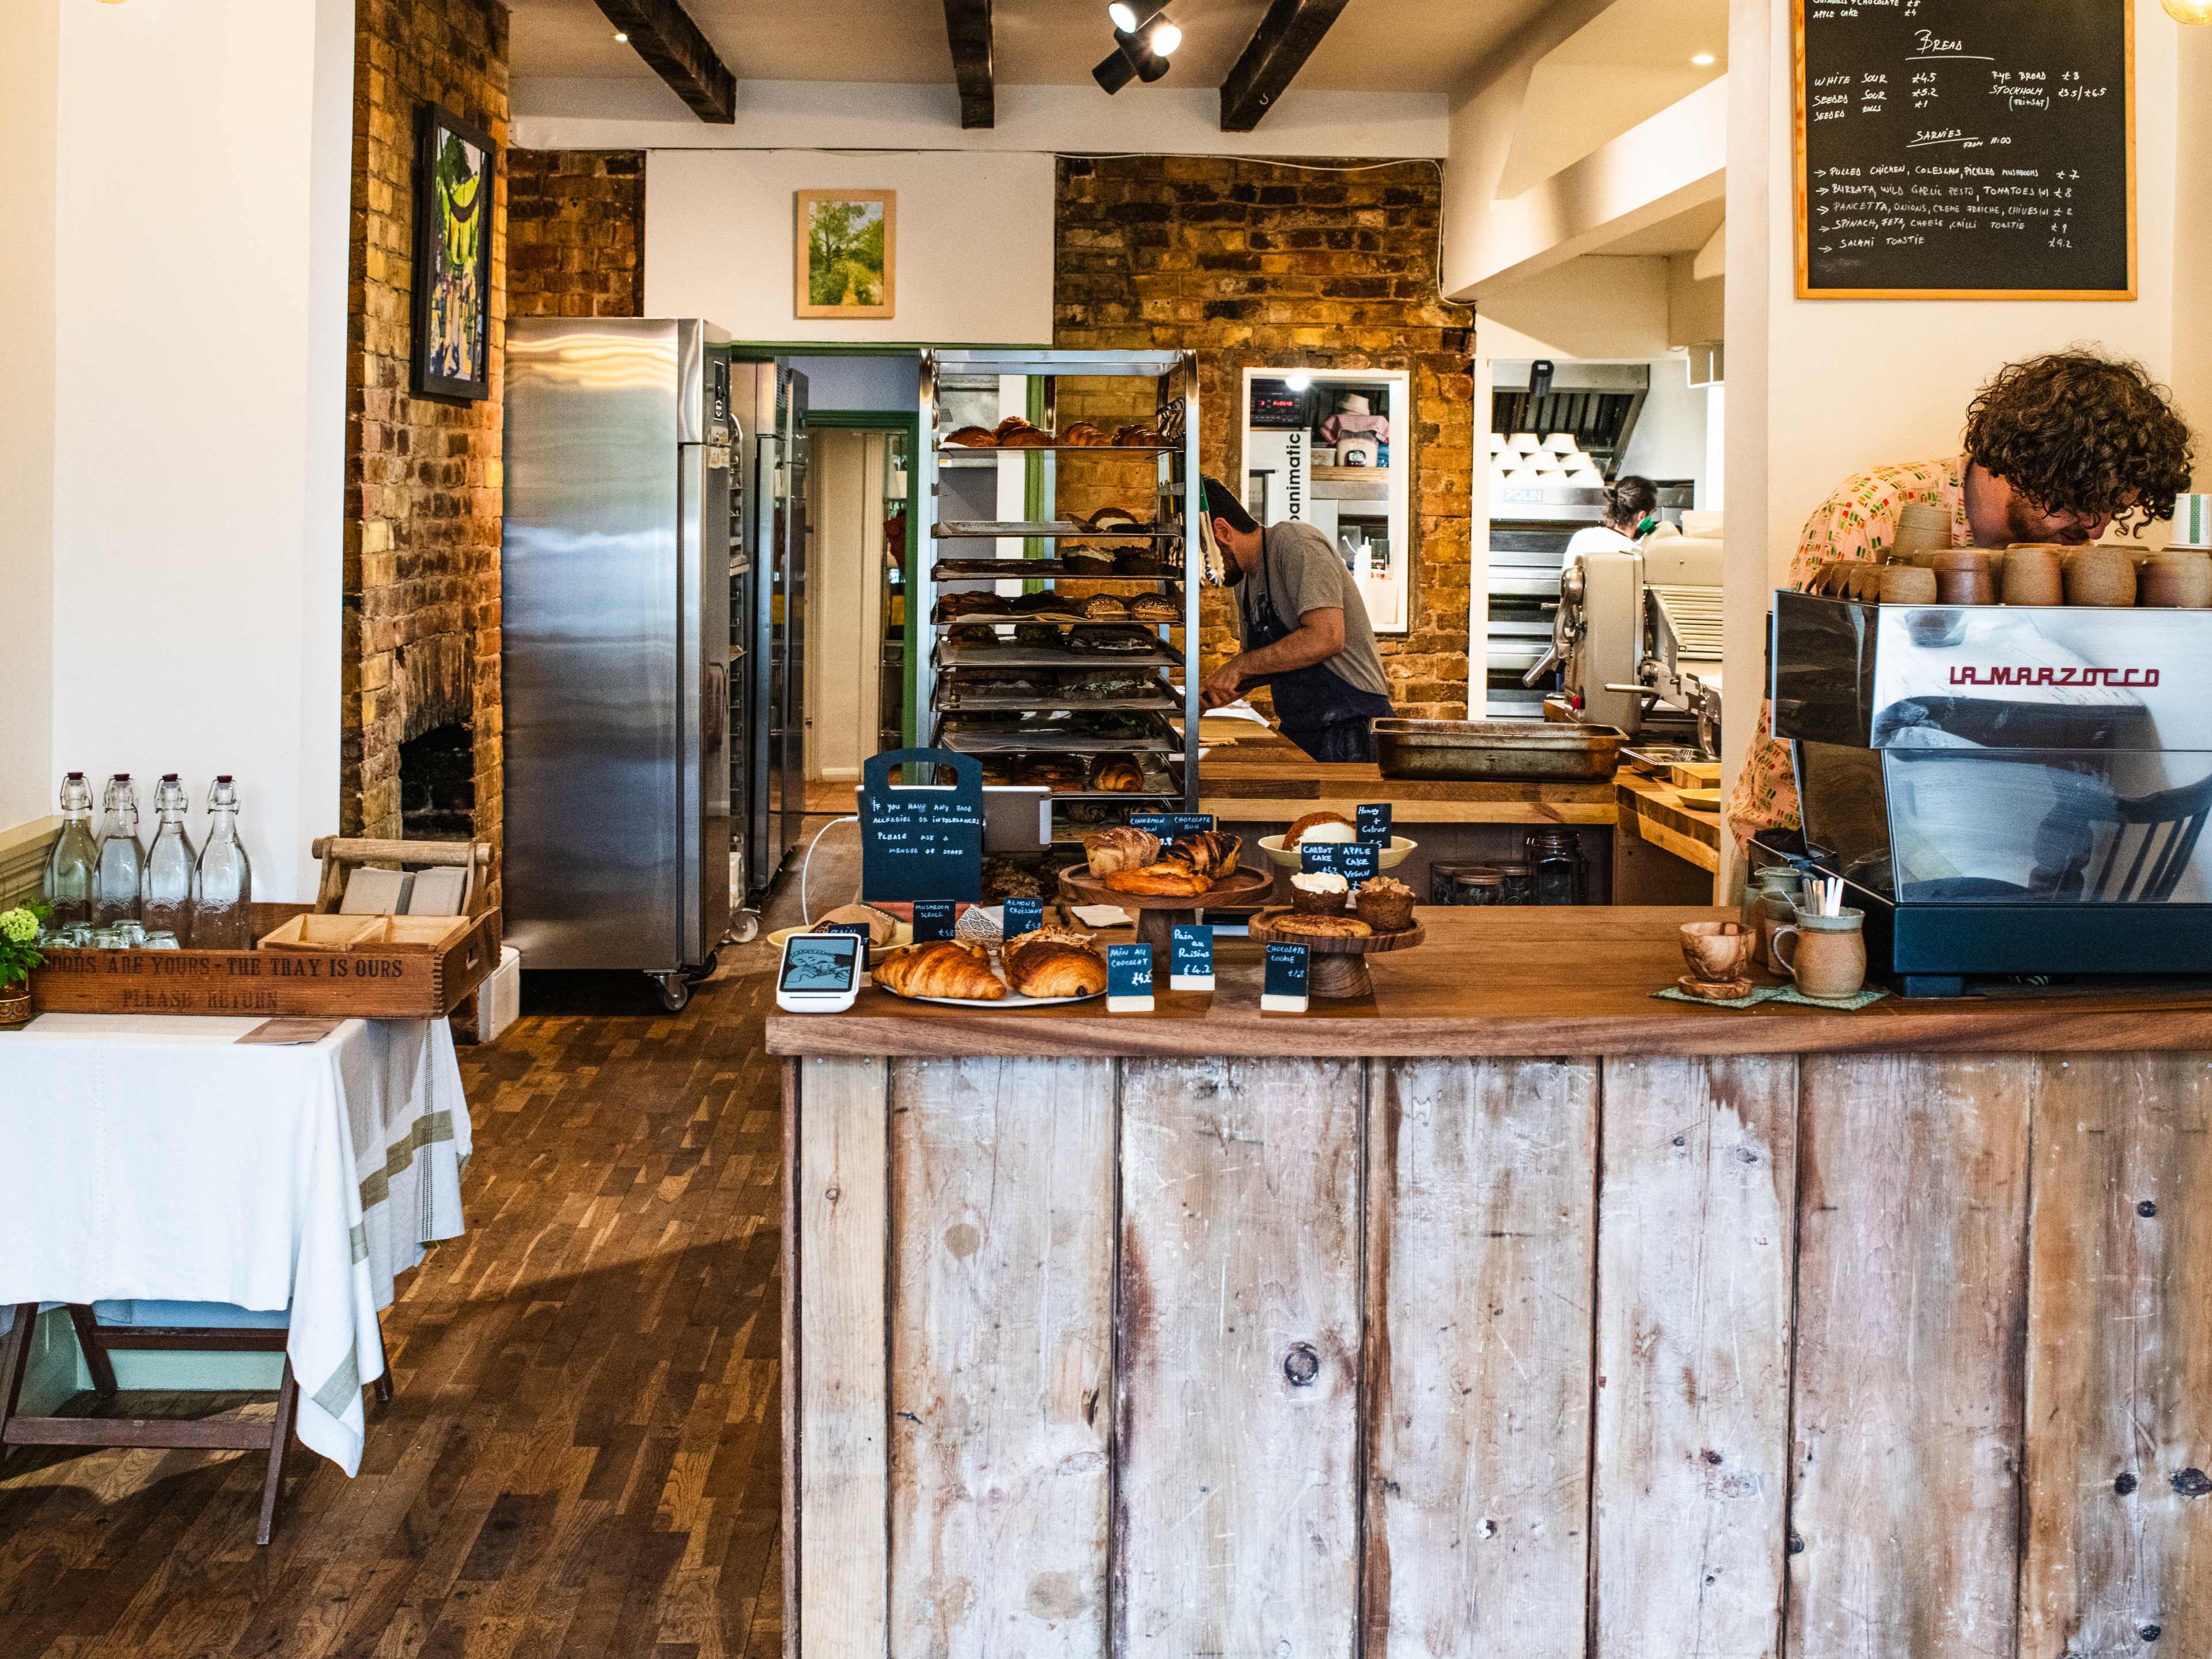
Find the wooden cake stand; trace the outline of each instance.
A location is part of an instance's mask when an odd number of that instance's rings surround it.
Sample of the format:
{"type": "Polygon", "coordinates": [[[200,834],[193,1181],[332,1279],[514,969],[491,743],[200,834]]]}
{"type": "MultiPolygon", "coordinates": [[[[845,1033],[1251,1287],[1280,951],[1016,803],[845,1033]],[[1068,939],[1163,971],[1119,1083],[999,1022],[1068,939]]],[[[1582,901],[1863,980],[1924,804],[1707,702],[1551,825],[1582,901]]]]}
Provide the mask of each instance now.
{"type": "Polygon", "coordinates": [[[1059,878],[1062,898],[1079,903],[1115,906],[1136,914],[1135,942],[1151,944],[1164,950],[1170,946],[1173,926],[1194,924],[1205,909],[1250,904],[1267,895],[1273,886],[1270,872],[1240,867],[1204,894],[1196,896],[1142,896],[1120,892],[1078,868],[1061,871],[1059,878]]]}
{"type": "Polygon", "coordinates": [[[1308,992],[1310,996],[1334,1000],[1353,999],[1371,995],[1374,987],[1364,959],[1367,955],[1412,948],[1425,942],[1425,930],[1418,921],[1402,932],[1345,937],[1326,937],[1276,932],[1269,923],[1292,912],[1284,907],[1275,907],[1256,913],[1249,924],[1249,936],[1255,942],[1297,944],[1309,947],[1310,957],[1308,992]]]}

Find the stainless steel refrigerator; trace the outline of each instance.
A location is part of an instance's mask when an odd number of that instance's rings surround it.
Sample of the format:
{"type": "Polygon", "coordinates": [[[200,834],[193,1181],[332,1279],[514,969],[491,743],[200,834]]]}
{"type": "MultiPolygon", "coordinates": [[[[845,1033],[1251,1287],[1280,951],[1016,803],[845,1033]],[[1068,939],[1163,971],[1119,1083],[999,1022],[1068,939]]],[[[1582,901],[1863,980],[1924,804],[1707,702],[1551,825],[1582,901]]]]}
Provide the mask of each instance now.
{"type": "Polygon", "coordinates": [[[733,395],[727,335],[697,319],[511,319],[507,334],[503,667],[505,797],[503,880],[507,934],[532,969],[636,969],[654,977],[669,1007],[682,1007],[692,981],[709,971],[730,921],[737,823],[732,787],[760,768],[744,732],[732,743],[753,602],[748,532],[749,407],[733,395]]]}

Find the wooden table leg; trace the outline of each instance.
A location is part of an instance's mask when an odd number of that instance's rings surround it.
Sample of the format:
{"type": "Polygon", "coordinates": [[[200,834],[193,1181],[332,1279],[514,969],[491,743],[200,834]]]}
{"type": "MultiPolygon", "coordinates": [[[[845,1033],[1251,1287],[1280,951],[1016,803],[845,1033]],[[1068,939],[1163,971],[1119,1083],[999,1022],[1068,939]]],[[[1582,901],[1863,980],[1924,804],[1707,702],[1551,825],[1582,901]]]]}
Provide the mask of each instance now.
{"type": "Polygon", "coordinates": [[[373,1384],[374,1396],[380,1404],[388,1405],[394,1396],[394,1387],[387,1350],[382,1337],[380,1315],[377,1319],[379,1373],[373,1384]]]}
{"type": "Polygon", "coordinates": [[[267,1467],[256,1543],[264,1546],[270,1544],[282,1498],[284,1462],[291,1437],[299,1392],[289,1354],[284,1363],[274,1420],[271,1428],[267,1467]]]}
{"type": "Polygon", "coordinates": [[[15,1305],[13,1325],[4,1339],[0,1339],[0,1455],[4,1455],[8,1442],[7,1427],[11,1419],[16,1413],[40,1310],[35,1302],[15,1305]]]}
{"type": "Polygon", "coordinates": [[[66,1304],[69,1316],[85,1359],[97,1394],[103,1399],[110,1399],[118,1392],[118,1384],[112,1361],[100,1336],[94,1309],[83,1304],[66,1304]]]}
{"type": "Polygon", "coordinates": [[[1138,911],[1134,935],[1136,943],[1152,945],[1158,952],[1166,952],[1171,949],[1174,926],[1191,924],[1197,912],[1192,909],[1143,908],[1138,911]]]}
{"type": "Polygon", "coordinates": [[[1372,978],[1363,956],[1355,954],[1328,954],[1315,952],[1310,954],[1308,995],[1331,1000],[1357,999],[1372,994],[1372,978]]]}

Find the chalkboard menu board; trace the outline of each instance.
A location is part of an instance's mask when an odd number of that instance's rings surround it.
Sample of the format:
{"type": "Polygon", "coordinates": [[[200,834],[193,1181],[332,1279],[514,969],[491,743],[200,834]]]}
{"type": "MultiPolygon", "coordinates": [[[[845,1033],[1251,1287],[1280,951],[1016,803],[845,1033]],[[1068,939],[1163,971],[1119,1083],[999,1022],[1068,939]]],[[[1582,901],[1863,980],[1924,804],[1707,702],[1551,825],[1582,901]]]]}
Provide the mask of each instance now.
{"type": "Polygon", "coordinates": [[[2132,0],[1796,0],[1796,291],[1799,298],[2132,299],[2136,296],[2132,0]]]}
{"type": "Polygon", "coordinates": [[[863,898],[878,902],[932,899],[975,902],[980,895],[983,812],[981,764],[973,758],[949,751],[915,749],[877,755],[864,763],[860,802],[863,898]],[[896,769],[910,760],[951,769],[957,781],[952,786],[896,787],[896,769]]]}

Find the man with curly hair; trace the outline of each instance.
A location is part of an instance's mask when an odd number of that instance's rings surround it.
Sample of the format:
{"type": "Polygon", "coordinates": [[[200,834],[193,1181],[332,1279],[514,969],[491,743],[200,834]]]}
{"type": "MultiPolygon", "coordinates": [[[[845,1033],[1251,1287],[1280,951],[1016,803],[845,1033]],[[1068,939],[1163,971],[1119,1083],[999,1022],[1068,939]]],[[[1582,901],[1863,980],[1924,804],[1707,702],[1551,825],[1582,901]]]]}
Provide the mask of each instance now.
{"type": "MultiPolygon", "coordinates": [[[[1879,468],[1848,479],[1808,520],[1790,571],[1791,586],[1802,590],[1824,564],[1838,559],[1879,560],[1893,543],[1903,508],[1914,504],[1938,505],[1948,515],[1951,546],[1999,548],[2021,541],[2086,544],[2113,526],[2130,532],[2170,515],[2192,477],[2191,433],[2161,388],[2139,363],[2081,349],[2008,363],[1984,386],[1968,407],[1963,455],[1879,468]]],[[[1727,819],[1741,841],[1767,827],[1796,829],[1801,819],[1788,745],[1770,738],[1770,710],[1763,702],[1757,733],[1729,804],[1727,819]]]]}

